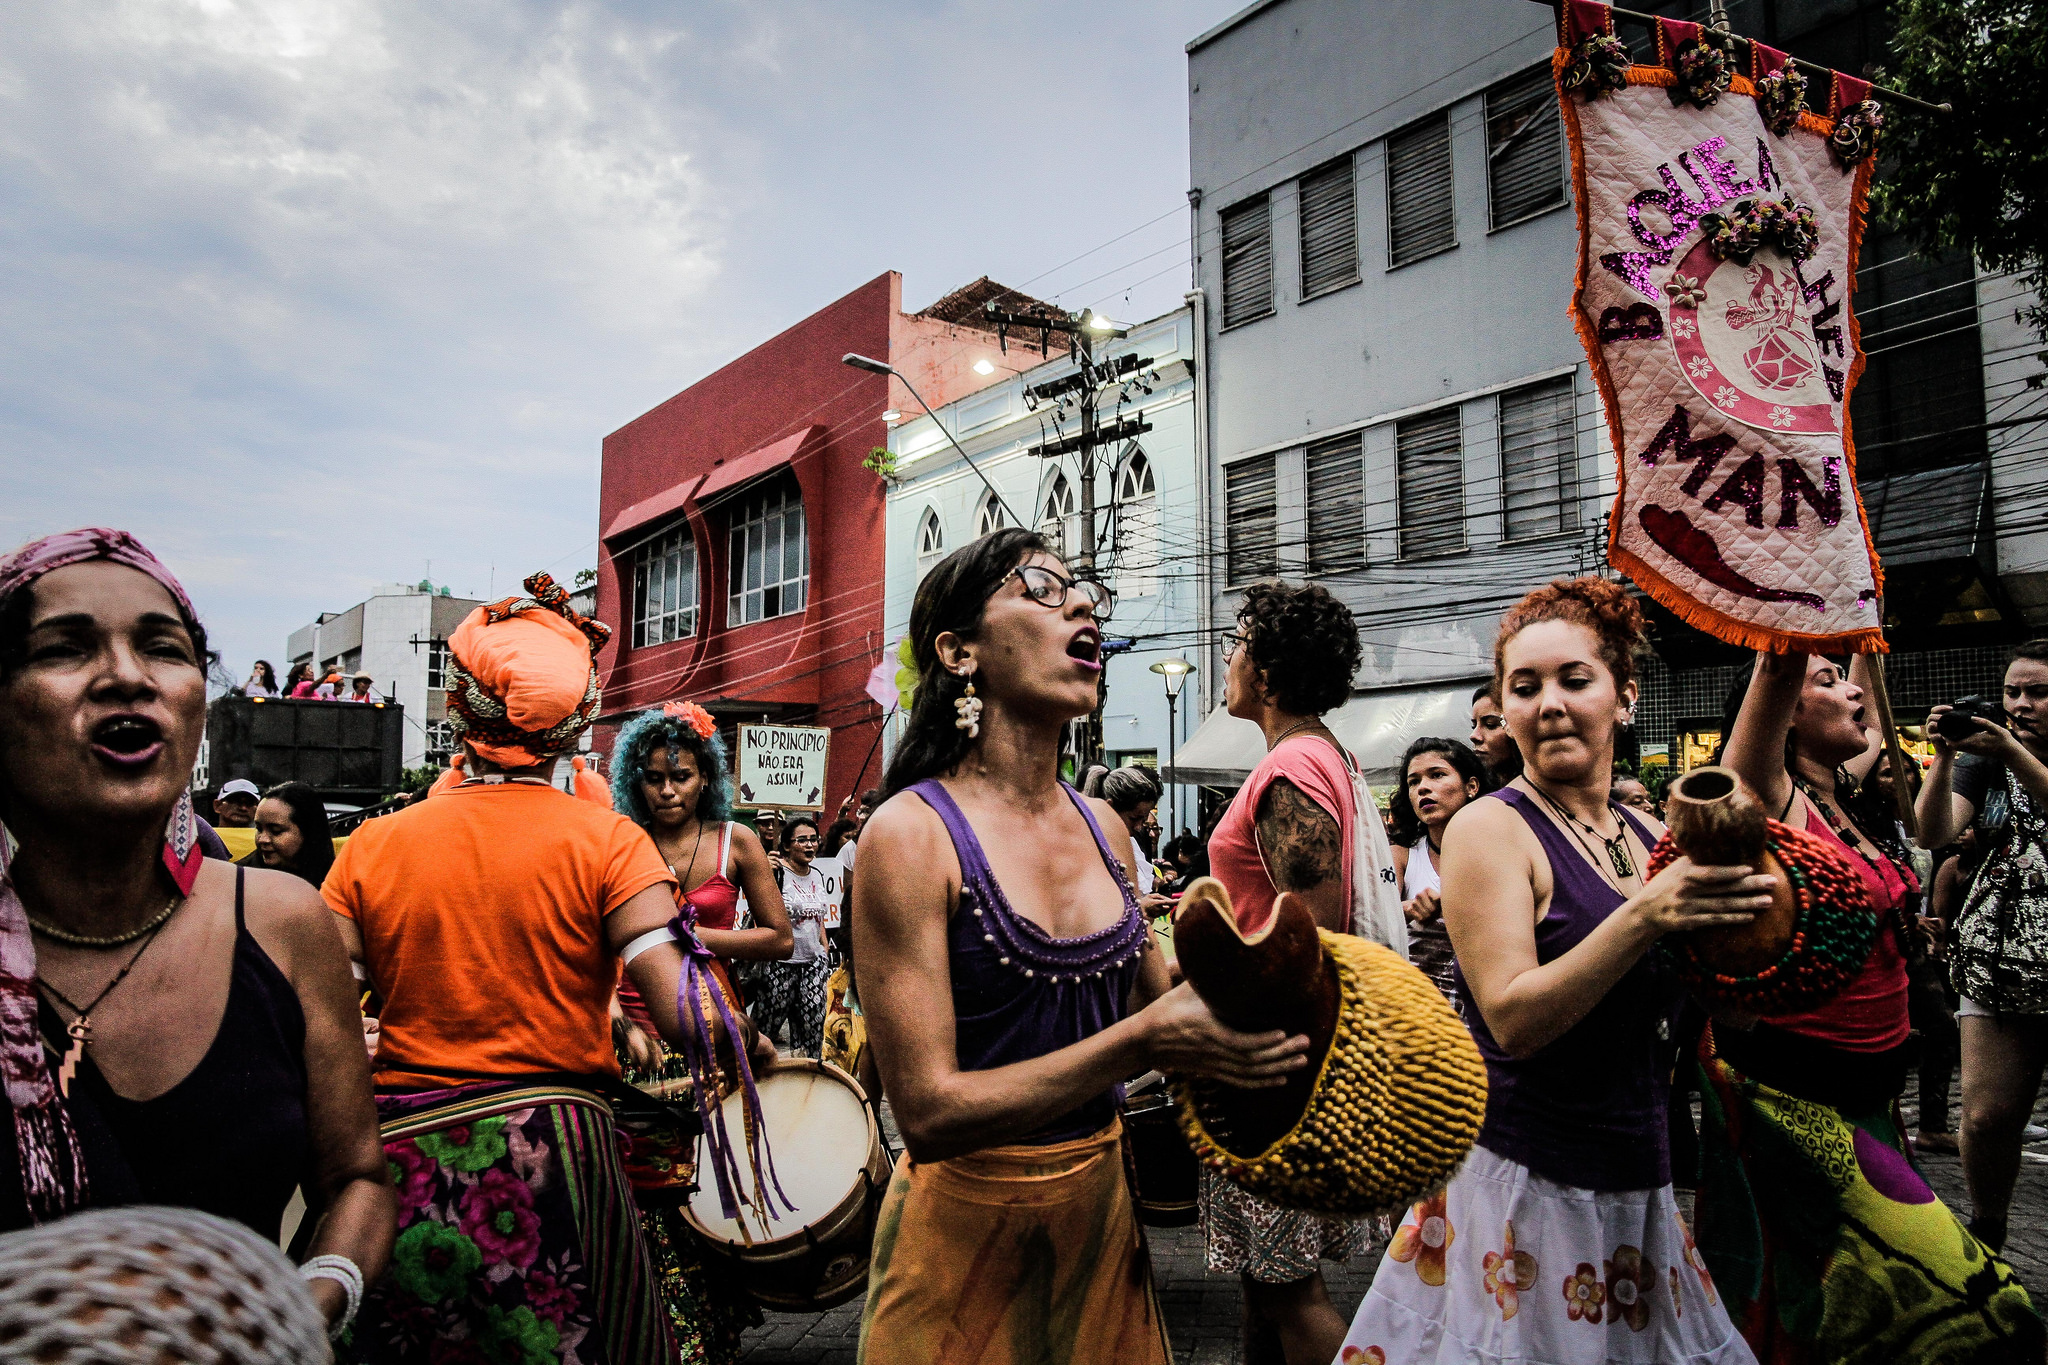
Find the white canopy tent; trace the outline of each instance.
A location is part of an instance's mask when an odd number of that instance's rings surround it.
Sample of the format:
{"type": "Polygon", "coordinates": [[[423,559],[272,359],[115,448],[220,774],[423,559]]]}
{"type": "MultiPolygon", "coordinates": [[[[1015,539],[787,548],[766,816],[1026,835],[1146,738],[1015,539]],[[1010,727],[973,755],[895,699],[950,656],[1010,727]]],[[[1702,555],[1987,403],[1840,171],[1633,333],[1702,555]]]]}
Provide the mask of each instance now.
{"type": "MultiPolygon", "coordinates": [[[[1464,739],[1470,734],[1470,702],[1477,679],[1452,685],[1359,694],[1323,717],[1335,735],[1358,759],[1370,783],[1383,789],[1396,780],[1401,755],[1412,741],[1423,736],[1445,736],[1464,739]]],[[[1241,784],[1266,753],[1264,738],[1255,724],[1232,716],[1219,705],[1177,752],[1171,766],[1162,770],[1163,780],[1197,785],[1234,786],[1241,784]]]]}

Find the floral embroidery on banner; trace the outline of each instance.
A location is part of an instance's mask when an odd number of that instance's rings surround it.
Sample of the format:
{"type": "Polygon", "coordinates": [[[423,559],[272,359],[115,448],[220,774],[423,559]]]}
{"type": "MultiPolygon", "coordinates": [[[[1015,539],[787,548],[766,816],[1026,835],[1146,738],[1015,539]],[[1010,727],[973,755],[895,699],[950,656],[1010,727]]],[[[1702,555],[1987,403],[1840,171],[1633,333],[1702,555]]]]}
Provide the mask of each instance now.
{"type": "Polygon", "coordinates": [[[1574,1273],[1564,1278],[1563,1289],[1568,1319],[1575,1321],[1583,1320],[1591,1324],[1600,1324],[1602,1317],[1606,1289],[1599,1275],[1589,1262],[1580,1262],[1574,1273]]]}
{"type": "Polygon", "coordinates": [[[1446,1277],[1445,1265],[1448,1248],[1456,1235],[1447,1215],[1447,1197],[1442,1193],[1415,1205],[1409,1217],[1396,1232],[1389,1250],[1390,1258],[1400,1262],[1414,1262],[1417,1274],[1424,1284],[1442,1287],[1446,1277]]]}
{"type": "Polygon", "coordinates": [[[1643,1331],[1648,1323],[1650,1311],[1648,1300],[1657,1283],[1655,1266],[1643,1258],[1639,1250],[1632,1246],[1622,1244],[1604,1264],[1610,1320],[1625,1321],[1633,1331],[1643,1331]]]}
{"type": "Polygon", "coordinates": [[[1504,1321],[1513,1318],[1519,1310],[1519,1294],[1522,1289],[1534,1287],[1537,1278],[1538,1262],[1532,1254],[1515,1250],[1515,1236],[1512,1220],[1506,1222],[1504,1249],[1499,1252],[1487,1252],[1482,1261],[1484,1291],[1493,1296],[1504,1321]]]}
{"type": "Polygon", "coordinates": [[[1684,1239],[1684,1254],[1686,1262],[1694,1271],[1710,1306],[1718,1303],[1718,1296],[1706,1263],[1697,1248],[1690,1230],[1681,1221],[1681,1229],[1684,1239]]]}
{"type": "Polygon", "coordinates": [[[1682,1318],[1681,1280],[1678,1268],[1672,1265],[1669,1269],[1674,1318],[1682,1318]]]}
{"type": "Polygon", "coordinates": [[[1363,1349],[1348,1345],[1343,1348],[1338,1365],[1385,1365],[1386,1357],[1383,1349],[1378,1346],[1370,1346],[1363,1349]]]}

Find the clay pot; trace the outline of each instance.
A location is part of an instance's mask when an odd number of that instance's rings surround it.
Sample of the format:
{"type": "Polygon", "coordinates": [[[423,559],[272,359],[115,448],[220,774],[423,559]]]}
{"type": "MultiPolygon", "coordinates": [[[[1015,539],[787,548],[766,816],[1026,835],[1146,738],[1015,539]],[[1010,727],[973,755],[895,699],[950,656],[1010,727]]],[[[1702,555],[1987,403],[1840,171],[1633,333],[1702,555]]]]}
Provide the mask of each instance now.
{"type": "Polygon", "coordinates": [[[1797,899],[1783,864],[1765,849],[1767,814],[1756,796],[1730,767],[1710,766],[1693,769],[1672,784],[1666,796],[1666,811],[1671,840],[1678,851],[1702,866],[1748,866],[1773,878],[1772,905],[1748,924],[1689,931],[1693,951],[1704,965],[1733,976],[1751,976],[1781,959],[1792,944],[1797,922],[1797,899]]]}
{"type": "Polygon", "coordinates": [[[1279,1029],[1291,1035],[1306,1034],[1311,1042],[1308,1065],[1291,1073],[1284,1088],[1244,1089],[1213,1082],[1201,1083],[1201,1106],[1218,1143],[1238,1155],[1256,1154],[1293,1129],[1304,1113],[1336,1028],[1340,993],[1334,965],[1324,958],[1314,917],[1299,898],[1283,892],[1263,927],[1247,936],[1238,926],[1227,890],[1217,879],[1204,877],[1188,886],[1173,916],[1174,946],[1184,977],[1221,1022],[1244,1033],[1279,1029]]]}

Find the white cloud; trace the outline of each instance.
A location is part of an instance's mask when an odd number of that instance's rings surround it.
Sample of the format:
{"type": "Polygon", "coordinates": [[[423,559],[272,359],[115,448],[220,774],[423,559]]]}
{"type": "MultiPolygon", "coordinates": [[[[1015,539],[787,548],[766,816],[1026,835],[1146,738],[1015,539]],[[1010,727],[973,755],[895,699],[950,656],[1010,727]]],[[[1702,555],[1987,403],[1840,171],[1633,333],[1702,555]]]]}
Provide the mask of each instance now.
{"type": "MultiPolygon", "coordinates": [[[[600,437],[741,351],[887,268],[903,269],[913,306],[983,272],[1018,283],[1174,205],[1185,177],[1182,40],[1230,9],[1229,0],[1129,0],[1016,7],[950,0],[884,7],[847,0],[419,4],[357,0],[111,0],[106,5],[13,7],[0,62],[0,543],[87,521],[132,528],[183,573],[237,666],[322,609],[346,607],[371,583],[420,577],[427,558],[457,592],[500,587],[550,559],[563,575],[592,561],[600,437]]],[[[1042,282],[1047,290],[1109,270],[1075,305],[1174,261],[1113,269],[1185,232],[1173,220],[1042,282]]],[[[1181,287],[1172,270],[1140,288],[1169,307],[1181,287]]]]}

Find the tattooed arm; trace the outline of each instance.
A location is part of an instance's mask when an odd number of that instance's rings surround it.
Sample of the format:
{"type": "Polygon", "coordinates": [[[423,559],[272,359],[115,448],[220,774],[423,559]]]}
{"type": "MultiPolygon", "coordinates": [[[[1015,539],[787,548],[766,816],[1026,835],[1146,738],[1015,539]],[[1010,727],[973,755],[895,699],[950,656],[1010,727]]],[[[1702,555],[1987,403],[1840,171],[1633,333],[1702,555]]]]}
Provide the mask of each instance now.
{"type": "Polygon", "coordinates": [[[1341,933],[1348,929],[1349,907],[1345,902],[1342,868],[1343,837],[1337,819],[1291,782],[1283,778],[1273,781],[1259,801],[1256,825],[1260,849],[1277,891],[1293,891],[1307,903],[1319,926],[1341,933]]]}

